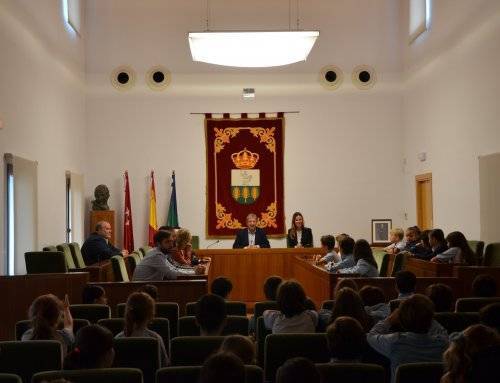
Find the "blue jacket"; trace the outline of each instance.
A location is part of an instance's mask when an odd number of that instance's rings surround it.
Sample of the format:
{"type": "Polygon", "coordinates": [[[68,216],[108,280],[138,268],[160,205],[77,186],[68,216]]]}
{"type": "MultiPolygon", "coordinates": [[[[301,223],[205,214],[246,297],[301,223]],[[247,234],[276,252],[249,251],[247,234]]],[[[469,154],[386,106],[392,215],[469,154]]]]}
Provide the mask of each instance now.
{"type": "MultiPolygon", "coordinates": [[[[237,234],[232,248],[243,248],[249,245],[248,238],[248,228],[239,230],[237,234]]],[[[255,245],[259,245],[261,249],[262,248],[271,248],[264,229],[256,228],[255,237],[255,245]]]]}
{"type": "Polygon", "coordinates": [[[86,265],[88,266],[96,263],[110,258],[115,255],[121,255],[121,250],[115,247],[108,242],[105,238],[94,232],[86,239],[82,246],[81,251],[86,265]]]}

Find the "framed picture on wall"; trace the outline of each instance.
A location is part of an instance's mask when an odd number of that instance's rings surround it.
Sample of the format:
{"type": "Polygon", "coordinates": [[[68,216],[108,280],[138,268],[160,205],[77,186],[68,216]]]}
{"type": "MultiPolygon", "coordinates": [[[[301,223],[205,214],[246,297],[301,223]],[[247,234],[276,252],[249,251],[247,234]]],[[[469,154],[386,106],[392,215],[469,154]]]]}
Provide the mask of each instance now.
{"type": "Polygon", "coordinates": [[[392,228],[392,219],[372,219],[372,244],[376,246],[386,245],[386,244],[390,243],[390,231],[392,228]]]}

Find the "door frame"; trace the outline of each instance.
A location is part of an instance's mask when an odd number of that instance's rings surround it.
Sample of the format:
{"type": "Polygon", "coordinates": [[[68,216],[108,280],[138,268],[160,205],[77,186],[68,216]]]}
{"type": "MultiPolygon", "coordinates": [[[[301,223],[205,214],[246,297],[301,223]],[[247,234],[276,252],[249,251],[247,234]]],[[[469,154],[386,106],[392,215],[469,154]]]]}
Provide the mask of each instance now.
{"type": "Polygon", "coordinates": [[[428,173],[420,174],[415,176],[415,180],[416,202],[416,212],[417,224],[419,227],[423,226],[421,220],[420,208],[421,208],[420,204],[419,193],[419,183],[430,181],[430,187],[431,211],[431,226],[433,226],[433,192],[432,177],[432,173],[430,172],[428,173]]]}

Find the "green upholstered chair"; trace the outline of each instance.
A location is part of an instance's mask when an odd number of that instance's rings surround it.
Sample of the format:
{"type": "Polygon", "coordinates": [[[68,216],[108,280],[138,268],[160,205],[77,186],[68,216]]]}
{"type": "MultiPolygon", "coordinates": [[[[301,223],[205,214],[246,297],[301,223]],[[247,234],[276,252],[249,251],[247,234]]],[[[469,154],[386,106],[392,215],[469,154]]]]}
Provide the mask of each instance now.
{"type": "Polygon", "coordinates": [[[27,274],[55,273],[64,273],[68,272],[68,269],[66,261],[65,256],[62,252],[58,251],[53,252],[51,251],[44,251],[42,252],[28,252],[24,253],[26,266],[27,274]]]}
{"type": "MultiPolygon", "coordinates": [[[[227,315],[246,316],[246,306],[245,302],[237,301],[226,301],[226,311],[227,315]]],[[[191,316],[196,315],[196,302],[190,302],[186,304],[186,315],[191,316]]]]}
{"type": "Polygon", "coordinates": [[[48,246],[43,247],[43,251],[48,251],[53,252],[58,251],[56,246],[50,245],[48,246]]]}
{"type": "Polygon", "coordinates": [[[194,250],[198,250],[199,248],[199,236],[195,235],[194,234],[191,238],[191,243],[193,251],[194,250]]]}
{"type": "Polygon", "coordinates": [[[334,310],[333,309],[335,302],[334,300],[326,300],[322,302],[321,309],[332,310],[334,310]]]}
{"type": "Polygon", "coordinates": [[[411,363],[399,365],[396,371],[395,382],[398,383],[440,383],[444,370],[444,364],[440,362],[424,362],[420,363],[411,363]]]}
{"type": "Polygon", "coordinates": [[[73,318],[84,319],[88,320],[91,323],[97,323],[101,319],[106,319],[111,317],[111,311],[109,306],[100,304],[75,304],[70,306],[70,311],[73,318]]]}
{"type": "Polygon", "coordinates": [[[108,329],[113,335],[113,337],[117,335],[119,333],[124,330],[125,322],[124,318],[105,318],[107,319],[102,319],[98,320],[97,324],[108,329]]]}
{"type": "Polygon", "coordinates": [[[142,253],[143,257],[147,255],[146,254],[150,249],[151,251],[151,247],[146,245],[146,246],[141,247],[140,246],[139,251],[142,253]]]}
{"type": "Polygon", "coordinates": [[[434,319],[442,325],[447,331],[450,334],[454,332],[459,332],[464,330],[471,325],[479,323],[480,320],[479,313],[475,312],[442,312],[434,314],[434,319]]]}
{"type": "Polygon", "coordinates": [[[75,264],[77,268],[84,268],[87,266],[83,258],[79,244],[75,242],[71,243],[69,243],[69,247],[75,264]]]}
{"type": "Polygon", "coordinates": [[[260,366],[264,366],[264,357],[265,341],[266,337],[273,332],[265,327],[263,316],[256,319],[256,328],[257,350],[257,361],[260,366]]]}
{"type": "Polygon", "coordinates": [[[331,382],[354,383],[364,382],[375,383],[385,383],[386,381],[384,368],[376,364],[354,363],[323,363],[315,365],[320,375],[322,382],[331,382]]]}
{"type": "Polygon", "coordinates": [[[329,361],[330,355],[327,343],[327,339],[325,333],[309,334],[272,334],[267,336],[265,340],[264,362],[265,378],[266,381],[274,382],[277,369],[286,361],[291,358],[298,357],[305,357],[316,363],[325,363],[329,361]]]}
{"type": "MultiPolygon", "coordinates": [[[[483,260],[484,252],[484,247],[485,243],[482,241],[472,240],[468,240],[470,241],[467,241],[469,246],[474,252],[479,260],[481,261],[483,260]]],[[[482,264],[482,263],[483,262],[479,263],[482,264]]]]}
{"type": "Polygon", "coordinates": [[[144,258],[144,254],[139,250],[135,250],[134,253],[138,254],[140,260],[142,260],[144,258]]]}
{"type": "Polygon", "coordinates": [[[32,375],[40,371],[55,370],[61,369],[62,365],[62,350],[61,343],[53,340],[49,341],[43,341],[38,340],[34,341],[12,341],[0,342],[0,371],[3,373],[17,374],[25,383],[31,382],[32,375]]]}
{"type": "Polygon", "coordinates": [[[385,253],[382,255],[382,259],[380,265],[379,273],[379,277],[387,277],[388,275],[389,256],[389,254],[385,253]]]}
{"type": "MultiPolygon", "coordinates": [[[[226,320],[226,324],[223,331],[223,335],[228,335],[237,334],[241,335],[248,336],[249,330],[249,321],[248,317],[244,316],[228,316],[226,320]]],[[[196,336],[200,335],[200,330],[196,322],[196,318],[192,316],[179,317],[178,326],[179,336],[196,336]]]]}
{"type": "Polygon", "coordinates": [[[114,278],[115,282],[128,282],[130,281],[128,275],[128,273],[126,267],[125,262],[122,256],[116,255],[118,256],[115,256],[111,257],[111,261],[114,278]]]}
{"type": "MultiPolygon", "coordinates": [[[[156,383],[181,383],[198,382],[202,366],[178,366],[174,367],[169,367],[158,370],[156,376],[156,383]]],[[[245,365],[245,383],[263,383],[263,371],[260,367],[249,365],[245,365]]]]}
{"type": "Polygon", "coordinates": [[[112,383],[142,383],[143,379],[141,370],[134,368],[107,368],[103,369],[68,370],[54,371],[49,371],[38,373],[33,376],[32,383],[38,383],[49,382],[57,380],[64,379],[69,382],[78,383],[97,383],[101,382],[112,383]]]}
{"type": "MultiPolygon", "coordinates": [[[[27,330],[31,328],[31,320],[21,320],[16,323],[15,328],[15,337],[17,341],[20,341],[22,336],[27,330]]],[[[78,330],[90,324],[91,323],[87,320],[83,319],[74,319],[73,322],[73,330],[75,335],[78,331],[78,330]]]]}
{"type": "Polygon", "coordinates": [[[114,338],[114,345],[115,355],[113,367],[122,367],[136,368],[141,370],[144,378],[144,383],[154,383],[156,371],[160,368],[160,350],[158,340],[154,338],[132,338],[114,338]]]}
{"type": "Polygon", "coordinates": [[[72,256],[71,250],[68,244],[65,243],[57,245],[57,250],[63,252],[65,257],[66,262],[68,269],[75,269],[76,265],[73,259],[73,254],[72,256]]]}
{"type": "Polygon", "coordinates": [[[172,366],[201,366],[208,357],[219,349],[224,339],[224,336],[194,336],[190,337],[177,337],[171,340],[171,362],[172,366]]]}
{"type": "Polygon", "coordinates": [[[393,267],[390,276],[395,277],[395,276],[399,271],[404,270],[406,264],[406,260],[408,256],[409,256],[407,252],[401,252],[395,255],[393,267]]]}
{"type": "Polygon", "coordinates": [[[132,276],[134,272],[137,265],[141,260],[140,256],[137,253],[133,252],[124,258],[126,265],[132,276]]]}
{"type": "Polygon", "coordinates": [[[490,304],[496,303],[500,303],[500,297],[490,297],[486,298],[482,297],[470,297],[466,298],[461,298],[457,299],[455,309],[456,312],[478,312],[484,307],[490,304]]]}
{"type": "Polygon", "coordinates": [[[21,378],[17,375],[14,374],[0,373],[0,383],[22,383],[22,382],[21,378]]]}
{"type": "MultiPolygon", "coordinates": [[[[170,332],[170,338],[175,338],[178,334],[179,307],[178,303],[166,302],[157,302],[155,305],[155,318],[165,318],[169,320],[170,332]]],[[[123,318],[125,313],[126,303],[121,303],[117,305],[117,317],[123,318]]]]}
{"type": "Polygon", "coordinates": [[[261,302],[256,302],[254,308],[254,317],[257,318],[262,316],[264,311],[269,310],[278,310],[278,305],[276,301],[263,301],[261,302]]]}
{"type": "Polygon", "coordinates": [[[484,263],[483,261],[484,266],[499,267],[500,267],[500,243],[498,242],[496,243],[490,243],[486,246],[484,254],[484,263]]]}

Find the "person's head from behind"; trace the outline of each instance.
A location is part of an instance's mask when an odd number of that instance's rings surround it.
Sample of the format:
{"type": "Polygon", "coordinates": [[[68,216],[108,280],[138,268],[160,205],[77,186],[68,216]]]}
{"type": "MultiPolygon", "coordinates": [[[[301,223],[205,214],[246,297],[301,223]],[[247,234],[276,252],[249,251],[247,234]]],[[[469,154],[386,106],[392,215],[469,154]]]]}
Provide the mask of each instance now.
{"type": "Polygon", "coordinates": [[[430,245],[429,238],[429,233],[432,231],[430,230],[425,230],[421,232],[420,239],[420,245],[426,249],[430,249],[433,247],[430,245]]]}
{"type": "Polygon", "coordinates": [[[209,357],[204,363],[200,373],[199,383],[228,383],[245,382],[245,370],[243,362],[237,356],[230,352],[219,352],[209,357]]]}
{"type": "Polygon", "coordinates": [[[211,293],[219,296],[223,298],[223,299],[227,299],[229,296],[232,290],[233,286],[231,280],[226,277],[217,277],[212,281],[211,288],[211,293]]]}
{"type": "Polygon", "coordinates": [[[160,230],[155,233],[155,234],[153,238],[156,246],[159,250],[165,254],[169,253],[170,252],[174,249],[175,245],[175,240],[172,232],[170,231],[160,230]]]}
{"type": "Polygon", "coordinates": [[[111,239],[112,229],[110,223],[106,221],[98,221],[95,227],[95,232],[100,236],[101,236],[106,239],[111,239]]]}
{"type": "Polygon", "coordinates": [[[376,262],[373,256],[373,253],[370,244],[364,239],[356,240],[353,251],[353,255],[355,263],[361,260],[363,260],[375,267],[378,267],[376,262]]]}
{"type": "Polygon", "coordinates": [[[225,338],[219,350],[221,352],[230,352],[237,356],[246,365],[255,364],[255,348],[253,343],[250,338],[242,335],[230,335],[225,338]]]}
{"type": "Polygon", "coordinates": [[[320,238],[320,240],[322,248],[328,252],[332,252],[334,250],[335,246],[335,237],[332,235],[325,235],[320,238]]]}
{"type": "Polygon", "coordinates": [[[159,300],[158,299],[158,289],[155,285],[147,284],[142,286],[137,289],[137,292],[142,292],[147,294],[155,301],[159,300]]]}
{"type": "Polygon", "coordinates": [[[340,254],[345,255],[353,254],[355,243],[354,239],[348,236],[345,236],[338,241],[339,250],[340,254]]]}
{"type": "Polygon", "coordinates": [[[276,383],[320,383],[320,376],[315,364],[306,358],[299,357],[289,359],[277,370],[276,377],[276,383]]]}
{"type": "Polygon", "coordinates": [[[283,281],[283,279],[279,276],[271,276],[266,279],[266,280],[263,287],[264,294],[266,298],[266,300],[271,301],[275,301],[277,296],[277,291],[279,286],[283,281]]]}
{"type": "Polygon", "coordinates": [[[184,250],[187,246],[187,245],[191,243],[192,237],[188,229],[180,229],[177,231],[176,240],[176,245],[177,249],[182,250],[184,250]]]}
{"type": "Polygon", "coordinates": [[[482,308],[479,312],[480,318],[480,322],[485,325],[492,328],[497,330],[500,335],[500,303],[494,303],[486,306],[482,308]]]}
{"type": "Polygon", "coordinates": [[[394,228],[390,230],[390,236],[389,238],[391,243],[396,243],[401,242],[404,238],[404,232],[402,228],[394,228]]]}
{"type": "Polygon", "coordinates": [[[453,305],[454,297],[452,289],[448,285],[440,283],[436,283],[428,286],[425,291],[425,295],[429,297],[429,299],[434,303],[435,312],[449,312],[453,311],[453,305]]]}
{"type": "Polygon", "coordinates": [[[353,361],[360,360],[365,349],[366,341],[366,335],[363,327],[358,320],[347,316],[340,316],[333,323],[328,326],[327,331],[327,339],[331,357],[339,361],[353,361]]]}
{"type": "Polygon", "coordinates": [[[341,289],[346,287],[350,288],[355,291],[357,291],[360,289],[354,279],[348,278],[341,278],[339,279],[338,279],[335,287],[334,296],[337,297],[338,293],[341,289]]]}
{"type": "Polygon", "coordinates": [[[444,232],[440,229],[434,229],[430,231],[429,236],[429,242],[432,248],[436,248],[438,246],[447,244],[446,243],[444,232]]]}
{"type": "Polygon", "coordinates": [[[350,288],[346,287],[339,290],[335,298],[335,303],[332,311],[331,320],[332,323],[336,318],[343,316],[348,316],[357,319],[361,323],[363,327],[366,327],[368,323],[368,320],[364,305],[359,293],[350,288]]]}
{"type": "Polygon", "coordinates": [[[106,368],[110,368],[113,363],[115,353],[113,347],[113,335],[109,330],[96,324],[87,326],[81,328],[76,335],[75,346],[74,350],[67,355],[64,362],[64,369],[83,369],[106,368]]]}
{"type": "Polygon", "coordinates": [[[63,304],[54,294],[47,294],[38,297],[33,301],[29,309],[29,316],[32,323],[33,332],[32,339],[35,340],[45,340],[58,339],[59,337],[56,331],[63,318],[63,304]]]}
{"type": "Polygon", "coordinates": [[[448,234],[446,238],[447,243],[449,248],[459,248],[462,259],[462,261],[470,265],[474,265],[476,262],[476,257],[474,253],[470,247],[464,234],[458,231],[456,231],[448,234]]]}
{"type": "Polygon", "coordinates": [[[398,291],[402,294],[411,294],[415,292],[416,284],[417,280],[416,276],[413,272],[404,270],[396,273],[395,280],[398,291]]]}
{"type": "Polygon", "coordinates": [[[480,275],[476,276],[472,283],[472,295],[475,297],[495,297],[497,293],[497,284],[495,279],[491,275],[485,274],[480,275]]]}
{"type": "Polygon", "coordinates": [[[141,292],[135,292],[130,295],[126,303],[125,316],[125,326],[124,330],[125,336],[131,336],[134,331],[145,329],[154,316],[155,310],[155,302],[148,294],[141,292]]]}
{"type": "Polygon", "coordinates": [[[408,228],[407,229],[405,233],[406,241],[410,243],[414,243],[420,240],[420,228],[419,230],[418,226],[413,226],[408,228]]]}
{"type": "Polygon", "coordinates": [[[362,300],[364,305],[371,307],[386,302],[386,298],[384,293],[382,289],[378,287],[367,285],[360,289],[359,294],[362,300]]]}
{"type": "Polygon", "coordinates": [[[286,316],[284,317],[290,318],[296,315],[300,314],[306,310],[306,296],[305,292],[303,288],[299,282],[293,280],[289,280],[284,282],[279,286],[277,294],[277,302],[279,310],[286,316]]]}
{"type": "Polygon", "coordinates": [[[224,299],[217,295],[213,294],[206,294],[199,299],[196,305],[196,321],[200,328],[201,335],[220,335],[225,325],[227,316],[226,309],[226,305],[224,299]]]}
{"type": "Polygon", "coordinates": [[[400,325],[405,332],[411,332],[421,334],[427,334],[431,326],[434,314],[434,306],[431,300],[425,296],[420,294],[416,294],[411,297],[402,301],[398,308],[398,316],[400,325]]]}
{"type": "Polygon", "coordinates": [[[449,381],[456,382],[476,382],[481,383],[498,382],[499,373],[498,368],[498,353],[500,346],[500,335],[493,329],[481,324],[477,324],[467,328],[461,335],[451,342],[443,357],[449,377],[449,381]]]}
{"type": "Polygon", "coordinates": [[[101,286],[95,285],[86,285],[83,290],[82,297],[82,304],[100,304],[107,305],[107,298],[104,290],[101,286]]]}

